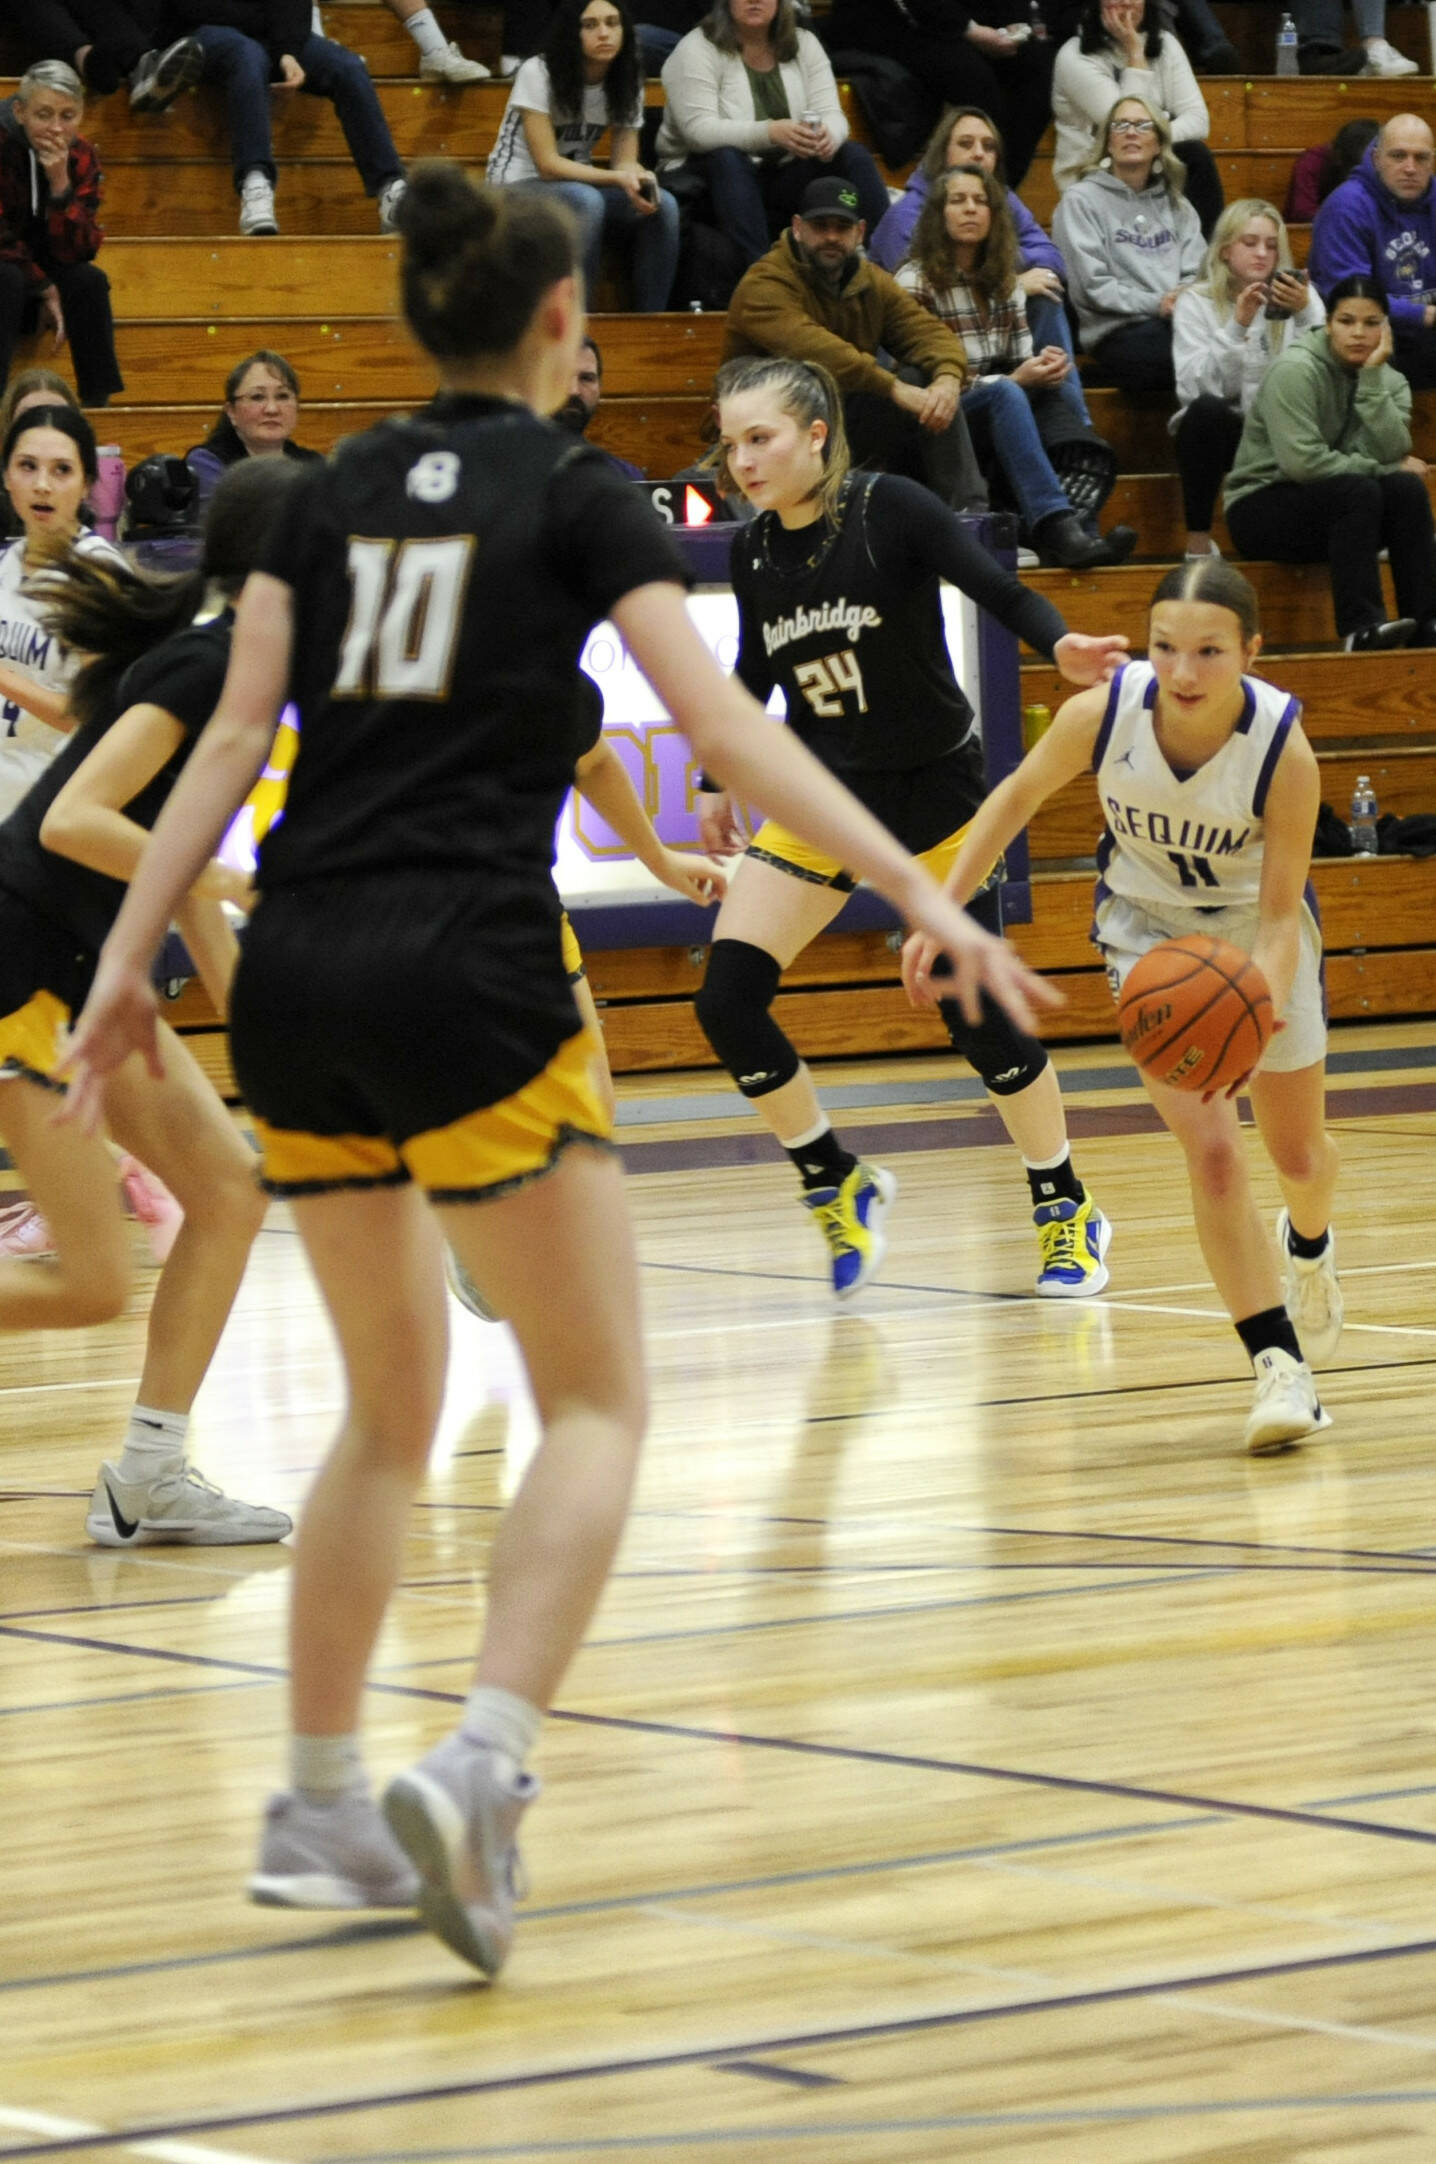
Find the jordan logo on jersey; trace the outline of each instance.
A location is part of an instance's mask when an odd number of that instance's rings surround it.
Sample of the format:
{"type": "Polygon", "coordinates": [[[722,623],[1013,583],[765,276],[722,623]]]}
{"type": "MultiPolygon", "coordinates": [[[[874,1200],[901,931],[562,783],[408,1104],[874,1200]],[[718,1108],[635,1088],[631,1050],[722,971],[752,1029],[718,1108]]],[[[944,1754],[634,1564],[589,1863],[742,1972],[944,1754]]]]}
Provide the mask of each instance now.
{"type": "Polygon", "coordinates": [[[837,631],[856,644],[863,630],[879,628],[882,623],[881,613],[869,605],[849,604],[843,596],[834,600],[813,608],[799,607],[791,614],[763,624],[763,634],[767,656],[771,656],[789,643],[815,634],[837,631]]]}

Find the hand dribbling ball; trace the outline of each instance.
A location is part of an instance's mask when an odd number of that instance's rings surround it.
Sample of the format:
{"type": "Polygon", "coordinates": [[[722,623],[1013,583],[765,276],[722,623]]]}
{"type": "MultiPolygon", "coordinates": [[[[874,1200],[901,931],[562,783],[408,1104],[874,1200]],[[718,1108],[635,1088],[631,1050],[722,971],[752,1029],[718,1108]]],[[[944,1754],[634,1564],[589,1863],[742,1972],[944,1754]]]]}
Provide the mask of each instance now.
{"type": "Polygon", "coordinates": [[[1205,934],[1192,934],[1162,942],[1142,956],[1127,976],[1119,1006],[1119,1026],[1124,1046],[1146,1076],[1171,1088],[1202,1093],[1228,1089],[1256,1066],[1272,1036],[1274,1021],[1270,992],[1263,973],[1248,954],[1230,943],[1205,934]]]}

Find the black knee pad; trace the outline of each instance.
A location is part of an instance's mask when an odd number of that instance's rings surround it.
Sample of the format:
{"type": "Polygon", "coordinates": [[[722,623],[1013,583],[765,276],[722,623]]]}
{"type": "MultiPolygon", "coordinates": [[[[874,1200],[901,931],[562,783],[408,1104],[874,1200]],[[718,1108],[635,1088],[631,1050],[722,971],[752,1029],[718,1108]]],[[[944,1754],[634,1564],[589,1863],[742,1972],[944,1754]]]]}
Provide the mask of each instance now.
{"type": "Polygon", "coordinates": [[[967,1021],[957,1000],[941,1000],[938,1007],[954,1048],[970,1061],[990,1093],[996,1096],[1016,1095],[1037,1079],[1049,1063],[1042,1043],[1020,1031],[998,1004],[985,991],[981,993],[982,1019],[976,1026],[967,1021]]]}
{"type": "Polygon", "coordinates": [[[769,1013],[782,974],[779,962],[765,951],[744,941],[724,938],[712,946],[704,982],[695,999],[696,1016],[712,1048],[746,1097],[759,1097],[782,1087],[799,1071],[799,1055],[769,1013]]]}

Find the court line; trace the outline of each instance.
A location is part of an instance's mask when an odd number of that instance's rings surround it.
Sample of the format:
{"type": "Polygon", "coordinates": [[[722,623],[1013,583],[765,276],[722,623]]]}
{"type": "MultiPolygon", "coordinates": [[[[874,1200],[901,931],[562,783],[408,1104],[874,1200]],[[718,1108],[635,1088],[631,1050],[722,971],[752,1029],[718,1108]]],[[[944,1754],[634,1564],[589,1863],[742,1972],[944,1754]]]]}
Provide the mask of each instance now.
{"type": "Polygon", "coordinates": [[[792,2033],[736,2039],[729,2042],[454,2081],[412,2088],[139,2125],[115,2132],[42,2143],[7,2146],[0,2154],[9,2161],[268,2126],[276,2127],[497,2094],[531,2092],[581,2083],[703,2065],[718,2072],[728,2059],[758,2057],[948,2031],[1036,2015],[1057,2014],[1300,1975],[1315,1975],[1403,1959],[1436,1956],[1436,1938],[1392,1945],[1068,1992],[792,2033]]]}
{"type": "Polygon", "coordinates": [[[151,1691],[135,1691],[57,1701],[0,1706],[0,1719],[39,1713],[67,1712],[136,1703],[164,1702],[194,1695],[213,1695],[255,1688],[260,1679],[230,1679],[225,1681],[191,1686],[161,1687],[151,1691]]]}
{"type": "MultiPolygon", "coordinates": [[[[61,2147],[78,2138],[91,2145],[95,2139],[131,2150],[135,2154],[156,2160],[156,2164],[279,2164],[274,2158],[262,2159],[187,2141],[165,2139],[135,2143],[108,2134],[97,2124],[0,2104],[0,2126],[18,2132],[56,2135],[61,2147]]],[[[2,2154],[26,2153],[7,2149],[2,2154]]]]}

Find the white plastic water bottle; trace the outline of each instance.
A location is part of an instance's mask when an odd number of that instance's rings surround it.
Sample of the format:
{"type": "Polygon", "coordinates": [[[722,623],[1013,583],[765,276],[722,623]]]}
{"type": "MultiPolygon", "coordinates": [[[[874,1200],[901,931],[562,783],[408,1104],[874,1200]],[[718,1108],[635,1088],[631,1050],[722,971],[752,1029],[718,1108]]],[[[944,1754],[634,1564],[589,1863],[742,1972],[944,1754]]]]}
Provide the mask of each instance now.
{"type": "Polygon", "coordinates": [[[1298,74],[1298,32],[1291,13],[1282,13],[1276,41],[1275,71],[1278,76],[1294,76],[1298,74]]]}
{"type": "Polygon", "coordinates": [[[1352,795],[1349,827],[1354,853],[1359,856],[1377,856],[1379,849],[1377,825],[1378,813],[1378,800],[1368,775],[1359,775],[1352,795]]]}

